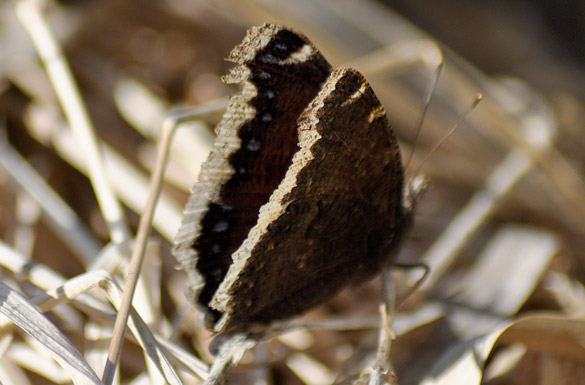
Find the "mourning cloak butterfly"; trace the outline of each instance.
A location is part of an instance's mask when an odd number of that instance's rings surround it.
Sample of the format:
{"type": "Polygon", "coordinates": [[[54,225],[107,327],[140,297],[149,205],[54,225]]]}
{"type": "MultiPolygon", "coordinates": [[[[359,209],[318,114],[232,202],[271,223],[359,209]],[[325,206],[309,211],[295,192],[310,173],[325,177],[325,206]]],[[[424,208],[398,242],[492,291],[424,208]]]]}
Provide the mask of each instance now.
{"type": "Polygon", "coordinates": [[[299,314],[329,299],[349,284],[359,283],[376,275],[390,260],[412,218],[412,194],[403,192],[403,171],[399,149],[383,108],[370,86],[358,71],[345,68],[333,70],[326,60],[304,35],[278,25],[266,24],[249,30],[242,43],[231,52],[229,60],[239,64],[223,79],[227,83],[241,83],[242,93],[231,98],[223,119],[216,129],[217,141],[201,171],[185,210],[185,216],[177,235],[173,252],[187,272],[198,304],[205,310],[207,326],[218,332],[251,331],[254,326],[261,326],[299,314]]]}

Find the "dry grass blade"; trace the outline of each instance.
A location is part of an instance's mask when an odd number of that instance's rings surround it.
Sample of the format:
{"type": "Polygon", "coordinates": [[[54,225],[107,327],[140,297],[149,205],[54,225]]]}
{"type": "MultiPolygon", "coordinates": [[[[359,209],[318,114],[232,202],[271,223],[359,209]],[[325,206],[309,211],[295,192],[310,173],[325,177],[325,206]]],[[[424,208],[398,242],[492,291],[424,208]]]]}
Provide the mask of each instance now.
{"type": "Polygon", "coordinates": [[[172,124],[163,128],[163,133],[157,154],[157,160],[155,169],[151,178],[151,182],[147,202],[140,220],[136,239],[136,243],[131,258],[128,273],[124,288],[124,295],[118,308],[119,312],[117,316],[107,361],[104,371],[104,381],[107,385],[111,384],[114,378],[115,369],[121,353],[123,336],[132,304],[132,300],[140,273],[145,254],[147,242],[150,235],[151,227],[155,209],[162,187],[163,174],[167,164],[170,146],[176,125],[172,124]]]}
{"type": "Polygon", "coordinates": [[[79,144],[85,149],[92,181],[105,218],[110,227],[112,240],[117,243],[121,243],[129,238],[129,234],[124,222],[124,218],[122,210],[110,187],[103,164],[98,142],[92,125],[69,67],[51,30],[42,15],[36,2],[27,0],[21,0],[16,3],[16,11],[22,23],[28,30],[40,56],[54,85],[55,90],[60,99],[61,104],[79,144]]]}
{"type": "Polygon", "coordinates": [[[456,347],[443,358],[432,371],[428,378],[421,385],[467,385],[480,384],[483,376],[485,362],[497,343],[522,343],[528,350],[580,361],[585,360],[585,348],[578,341],[583,334],[585,326],[585,321],[564,316],[534,315],[503,325],[486,335],[471,341],[463,343],[456,347]]]}
{"type": "Polygon", "coordinates": [[[501,315],[512,315],[517,313],[536,288],[536,283],[540,281],[555,255],[559,252],[560,242],[554,234],[538,229],[509,225],[499,230],[487,246],[478,257],[478,261],[465,278],[460,284],[459,288],[455,288],[457,301],[463,304],[487,310],[491,313],[501,315]],[[492,282],[500,282],[494,286],[492,282]]]}
{"type": "MultiPolygon", "coordinates": [[[[32,281],[44,282],[44,286],[49,286],[46,278],[50,278],[52,282],[60,282],[58,287],[47,291],[46,293],[35,297],[30,301],[45,311],[49,310],[60,304],[66,303],[76,299],[81,302],[76,305],[82,307],[87,313],[98,319],[109,319],[109,313],[103,314],[104,310],[100,304],[93,301],[91,297],[84,297],[84,293],[97,288],[104,292],[111,303],[118,307],[121,301],[121,290],[109,274],[103,271],[97,271],[81,275],[65,282],[57,276],[51,277],[50,272],[46,272],[39,265],[31,271],[31,277],[37,277],[32,281]]],[[[167,354],[160,346],[147,325],[136,312],[132,310],[129,328],[140,343],[167,383],[178,384],[182,382],[167,358],[167,354]]],[[[22,258],[12,250],[3,246],[0,250],[5,259],[11,261],[11,268],[17,268],[26,264],[14,262],[22,258]]],[[[202,376],[202,365],[192,362],[187,365],[195,375],[202,376]]]]}
{"type": "Polygon", "coordinates": [[[59,197],[33,168],[17,153],[15,149],[2,139],[0,139],[0,164],[13,178],[20,186],[32,196],[50,218],[55,230],[82,259],[84,263],[89,264],[93,257],[98,254],[100,248],[99,243],[86,227],[81,220],[71,208],[59,197]]]}
{"type": "MultiPolygon", "coordinates": [[[[122,295],[122,291],[110,275],[102,271],[98,271],[79,276],[68,281],[62,286],[49,291],[45,294],[37,297],[33,300],[46,311],[61,303],[68,302],[76,298],[81,294],[95,288],[103,290],[107,297],[116,307],[120,306],[122,295]]],[[[153,362],[167,383],[172,384],[181,384],[182,382],[174,369],[166,357],[166,352],[162,350],[146,323],[140,317],[135,310],[131,310],[131,319],[128,326],[143,347],[148,356],[153,362]]]]}
{"type": "Polygon", "coordinates": [[[140,219],[135,245],[131,258],[125,285],[124,295],[118,308],[119,312],[117,317],[108,359],[104,373],[104,382],[108,384],[112,383],[115,370],[115,365],[118,361],[122,346],[122,338],[130,311],[133,295],[144,258],[147,242],[149,237],[155,209],[161,192],[164,173],[168,161],[171,143],[176,130],[184,121],[196,119],[202,114],[207,114],[207,111],[192,111],[187,113],[179,113],[171,114],[163,123],[161,138],[158,148],[157,159],[151,178],[148,199],[140,219]]]}
{"type": "MultiPolygon", "coordinates": [[[[126,158],[110,146],[104,145],[102,148],[106,169],[112,180],[112,184],[117,196],[121,199],[123,203],[136,212],[140,212],[145,206],[147,200],[149,181],[147,177],[140,173],[136,166],[131,164],[126,158]]],[[[168,241],[172,240],[179,226],[181,217],[181,208],[176,201],[164,193],[159,202],[154,219],[154,226],[168,241]]],[[[52,134],[56,149],[65,160],[84,174],[88,173],[84,160],[84,154],[76,144],[70,131],[62,128],[58,122],[54,127],[52,134]]]]}
{"type": "Polygon", "coordinates": [[[53,353],[54,357],[63,367],[69,371],[75,384],[101,384],[100,380],[70,341],[62,334],[60,330],[56,327],[23,296],[13,289],[3,283],[0,283],[0,295],[1,301],[0,312],[12,321],[20,328],[38,341],[53,353]]]}
{"type": "MultiPolygon", "coordinates": [[[[533,159],[526,152],[519,148],[514,148],[488,177],[482,190],[477,191],[468,203],[458,214],[422,258],[431,268],[431,273],[423,287],[432,286],[450,266],[459,253],[468,243],[513,187],[524,176],[534,167],[533,159]]],[[[550,146],[555,129],[545,124],[535,125],[534,121],[539,117],[534,116],[524,128],[526,137],[530,138],[535,135],[542,139],[537,143],[533,142],[536,151],[541,150],[550,146]]]]}
{"type": "Polygon", "coordinates": [[[386,307],[383,304],[380,308],[381,321],[379,341],[378,346],[378,351],[376,356],[376,360],[373,366],[367,368],[362,372],[358,381],[354,382],[354,385],[381,385],[388,383],[391,385],[397,384],[397,379],[390,367],[390,353],[392,342],[396,337],[388,320],[386,307]]]}
{"type": "Polygon", "coordinates": [[[254,340],[245,335],[240,334],[236,334],[231,336],[226,340],[222,342],[219,350],[213,364],[210,369],[208,376],[205,380],[204,385],[219,385],[225,383],[227,374],[229,369],[240,362],[244,353],[256,345],[257,341],[254,340]]]}

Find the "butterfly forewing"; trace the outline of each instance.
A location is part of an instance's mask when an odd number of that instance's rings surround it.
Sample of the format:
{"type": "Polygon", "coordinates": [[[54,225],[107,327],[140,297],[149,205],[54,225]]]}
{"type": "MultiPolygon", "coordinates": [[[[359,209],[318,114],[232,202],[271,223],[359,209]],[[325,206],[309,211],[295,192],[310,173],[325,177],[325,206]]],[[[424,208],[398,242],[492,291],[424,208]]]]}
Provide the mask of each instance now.
{"type": "MultiPolygon", "coordinates": [[[[284,176],[298,147],[296,120],[299,115],[316,95],[332,68],[305,36],[275,25],[265,25],[250,30],[243,42],[232,51],[229,59],[239,64],[224,78],[227,83],[240,83],[243,87],[242,94],[232,97],[224,117],[216,129],[218,136],[209,158],[202,166],[200,175],[187,205],[183,222],[176,239],[174,253],[188,272],[199,304],[206,308],[232,263],[232,253],[240,247],[257,220],[259,208],[267,201],[284,176]]],[[[210,311],[208,315],[211,324],[217,320],[218,312],[210,311]]]]}

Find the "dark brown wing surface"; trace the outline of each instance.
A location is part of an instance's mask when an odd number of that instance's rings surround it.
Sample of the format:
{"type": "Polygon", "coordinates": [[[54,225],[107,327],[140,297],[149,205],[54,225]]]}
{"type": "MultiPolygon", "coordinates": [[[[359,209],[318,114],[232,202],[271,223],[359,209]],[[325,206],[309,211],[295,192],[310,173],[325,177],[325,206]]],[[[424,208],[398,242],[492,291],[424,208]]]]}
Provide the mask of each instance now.
{"type": "MultiPolygon", "coordinates": [[[[187,272],[198,303],[206,308],[232,263],[232,253],[239,248],[257,221],[259,208],[268,201],[269,197],[282,180],[290,164],[294,153],[298,151],[297,120],[300,114],[317,94],[332,68],[309,40],[299,33],[274,25],[267,24],[250,30],[242,43],[235,48],[228,59],[238,64],[224,80],[228,83],[242,83],[242,94],[232,97],[223,119],[216,130],[218,135],[214,148],[204,164],[186,208],[182,224],[177,235],[173,252],[187,272]]],[[[208,320],[210,325],[216,322],[220,314],[208,308],[208,320]]]]}
{"type": "Polygon", "coordinates": [[[382,107],[368,83],[356,70],[340,69],[333,72],[315,99],[299,118],[299,151],[294,154],[292,164],[268,203],[261,208],[258,220],[241,247],[235,251],[229,272],[213,298],[211,306],[225,315],[215,331],[229,331],[246,329],[255,324],[264,324],[298,314],[330,298],[348,284],[362,281],[375,275],[387,261],[389,255],[401,236],[408,214],[402,206],[403,173],[398,145],[382,107]]]}

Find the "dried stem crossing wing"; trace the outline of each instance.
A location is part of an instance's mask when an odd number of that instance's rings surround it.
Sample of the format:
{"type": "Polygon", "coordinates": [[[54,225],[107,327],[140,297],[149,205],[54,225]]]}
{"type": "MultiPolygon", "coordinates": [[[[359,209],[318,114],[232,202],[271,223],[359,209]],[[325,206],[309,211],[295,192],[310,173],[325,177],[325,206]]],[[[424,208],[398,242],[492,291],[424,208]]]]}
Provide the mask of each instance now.
{"type": "Polygon", "coordinates": [[[404,188],[404,175],[399,148],[383,108],[365,78],[355,70],[344,68],[334,70],[306,37],[288,28],[268,24],[250,30],[242,43],[231,52],[230,59],[238,64],[224,80],[229,83],[242,83],[242,94],[232,97],[222,121],[217,128],[217,141],[201,172],[186,208],[182,225],[176,237],[174,253],[188,273],[198,304],[205,310],[208,327],[219,333],[257,330],[275,321],[287,319],[329,299],[349,284],[359,283],[376,275],[389,262],[411,221],[413,207],[418,189],[404,188]]]}

